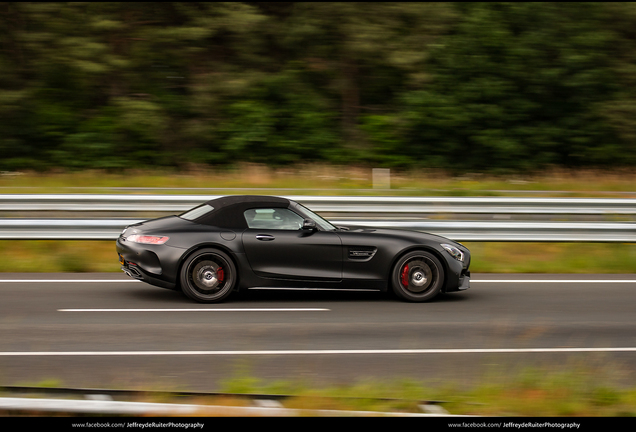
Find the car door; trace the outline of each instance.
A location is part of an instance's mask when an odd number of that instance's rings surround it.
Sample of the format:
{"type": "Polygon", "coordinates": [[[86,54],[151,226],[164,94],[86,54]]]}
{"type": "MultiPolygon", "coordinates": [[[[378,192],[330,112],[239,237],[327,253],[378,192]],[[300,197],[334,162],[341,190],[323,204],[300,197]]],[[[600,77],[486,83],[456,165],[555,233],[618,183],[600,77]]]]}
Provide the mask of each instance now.
{"type": "Polygon", "coordinates": [[[256,275],[267,278],[304,281],[320,281],[337,282],[342,279],[342,247],[340,237],[334,232],[302,229],[303,217],[287,208],[255,208],[243,212],[249,228],[243,232],[242,237],[245,252],[249,263],[256,275]]]}

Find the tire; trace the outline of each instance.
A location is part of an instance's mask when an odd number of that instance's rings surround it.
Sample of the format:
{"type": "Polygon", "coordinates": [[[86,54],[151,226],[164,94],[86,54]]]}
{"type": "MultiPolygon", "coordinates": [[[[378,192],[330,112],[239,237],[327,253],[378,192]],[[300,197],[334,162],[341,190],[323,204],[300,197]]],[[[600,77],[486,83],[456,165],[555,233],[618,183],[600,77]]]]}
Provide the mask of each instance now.
{"type": "Polygon", "coordinates": [[[438,258],[429,252],[423,251],[413,251],[400,258],[395,265],[391,275],[391,284],[394,292],[400,299],[411,302],[424,302],[432,299],[439,294],[443,286],[445,278],[444,269],[438,258]]]}
{"type": "Polygon", "coordinates": [[[237,274],[236,267],[228,255],[221,251],[216,249],[202,249],[194,252],[185,260],[182,266],[180,274],[180,283],[183,293],[190,298],[201,303],[211,303],[220,302],[227,298],[232,292],[237,283],[237,274]]]}

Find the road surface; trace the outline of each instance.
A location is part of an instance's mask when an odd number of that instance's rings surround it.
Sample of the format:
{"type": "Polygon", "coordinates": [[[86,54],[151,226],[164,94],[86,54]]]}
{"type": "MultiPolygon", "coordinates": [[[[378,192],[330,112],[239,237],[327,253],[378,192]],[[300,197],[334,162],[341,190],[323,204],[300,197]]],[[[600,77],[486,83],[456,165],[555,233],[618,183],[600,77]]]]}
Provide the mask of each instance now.
{"type": "Polygon", "coordinates": [[[445,295],[425,304],[404,303],[389,295],[371,292],[326,292],[250,291],[220,304],[208,305],[193,303],[180,293],[151,286],[117,274],[0,274],[0,385],[31,385],[53,380],[62,386],[77,387],[218,391],[226,379],[246,375],[267,381],[296,380],[319,385],[348,383],[367,378],[383,380],[409,378],[432,384],[451,383],[469,386],[532,366],[560,370],[584,366],[593,370],[614,371],[622,383],[636,385],[636,275],[474,274],[469,291],[445,295]]]}

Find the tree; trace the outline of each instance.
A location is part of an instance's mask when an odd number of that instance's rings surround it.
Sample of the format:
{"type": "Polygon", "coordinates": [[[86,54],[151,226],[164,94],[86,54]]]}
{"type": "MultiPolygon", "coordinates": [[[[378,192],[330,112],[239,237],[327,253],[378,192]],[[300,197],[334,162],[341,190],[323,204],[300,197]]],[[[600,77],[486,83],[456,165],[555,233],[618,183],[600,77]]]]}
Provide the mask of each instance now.
{"type": "Polygon", "coordinates": [[[609,154],[597,149],[613,147],[613,139],[597,107],[615,91],[616,72],[613,66],[613,46],[616,40],[605,19],[606,15],[603,4],[543,3],[479,3],[460,6],[464,12],[455,30],[433,54],[432,64],[435,75],[434,83],[426,89],[404,94],[405,116],[409,123],[405,133],[411,148],[417,148],[421,158],[428,157],[458,169],[530,169],[551,164],[571,167],[609,163],[609,154]]]}

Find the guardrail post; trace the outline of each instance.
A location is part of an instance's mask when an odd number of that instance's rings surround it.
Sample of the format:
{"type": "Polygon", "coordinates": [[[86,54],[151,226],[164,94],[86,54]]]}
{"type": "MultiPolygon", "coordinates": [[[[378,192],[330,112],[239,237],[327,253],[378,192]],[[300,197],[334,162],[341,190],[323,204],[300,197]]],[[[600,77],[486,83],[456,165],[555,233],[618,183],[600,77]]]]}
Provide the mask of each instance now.
{"type": "Polygon", "coordinates": [[[378,168],[372,168],[373,186],[374,189],[390,189],[390,169],[378,168]]]}

